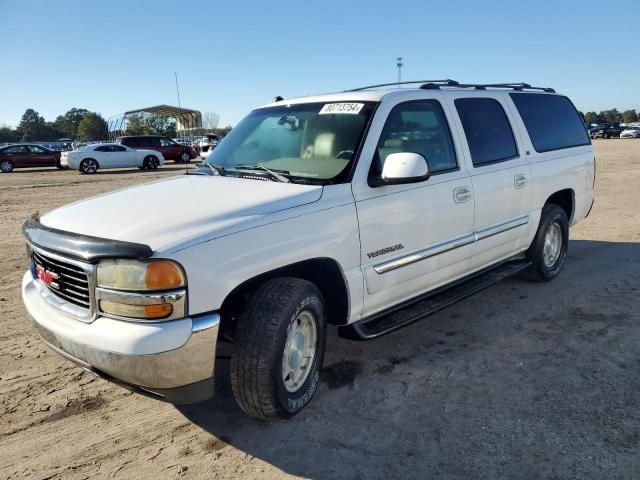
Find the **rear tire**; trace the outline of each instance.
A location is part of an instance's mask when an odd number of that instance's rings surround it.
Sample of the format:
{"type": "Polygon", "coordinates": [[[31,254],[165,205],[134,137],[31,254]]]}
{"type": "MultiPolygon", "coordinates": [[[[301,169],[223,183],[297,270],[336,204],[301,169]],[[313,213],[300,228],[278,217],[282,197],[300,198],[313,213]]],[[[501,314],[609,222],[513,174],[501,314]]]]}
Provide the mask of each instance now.
{"type": "Polygon", "coordinates": [[[85,159],[83,160],[82,160],[79,166],[79,171],[84,174],[95,174],[99,167],[97,161],[93,159],[85,159]]]}
{"type": "Polygon", "coordinates": [[[323,360],[326,338],[326,323],[322,295],[314,284],[302,279],[284,277],[270,280],[261,285],[252,296],[239,320],[235,336],[234,350],[231,359],[231,382],[233,394],[240,408],[249,415],[259,419],[288,418],[296,414],[308,404],[316,392],[323,360]]]}
{"type": "Polygon", "coordinates": [[[159,165],[159,161],[158,158],[153,155],[147,155],[143,160],[143,165],[142,169],[149,170],[153,169],[157,169],[159,165]]]}
{"type": "Polygon", "coordinates": [[[567,257],[569,234],[568,219],[564,210],[559,206],[552,204],[547,204],[542,210],[539,226],[533,241],[527,253],[527,257],[532,263],[529,272],[530,280],[538,282],[544,282],[552,280],[559,274],[565,262],[567,257]]]}
{"type": "Polygon", "coordinates": [[[0,163],[0,171],[4,173],[9,173],[13,171],[14,167],[14,163],[10,160],[2,160],[0,163]]]}

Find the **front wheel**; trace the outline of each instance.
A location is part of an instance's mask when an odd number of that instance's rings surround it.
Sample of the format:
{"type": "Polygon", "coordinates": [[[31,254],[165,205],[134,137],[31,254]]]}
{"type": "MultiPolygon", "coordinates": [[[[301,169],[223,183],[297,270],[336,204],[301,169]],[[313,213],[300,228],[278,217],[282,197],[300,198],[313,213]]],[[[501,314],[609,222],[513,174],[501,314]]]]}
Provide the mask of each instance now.
{"type": "Polygon", "coordinates": [[[185,151],[180,155],[180,163],[188,163],[191,161],[191,157],[189,153],[185,151]]]}
{"type": "Polygon", "coordinates": [[[317,390],[326,342],[326,322],[322,295],[314,284],[302,279],[283,277],[267,281],[253,294],[239,320],[235,336],[234,351],[231,358],[231,385],[236,402],[245,413],[259,419],[288,418],[302,410],[310,401],[317,390]]]}
{"type": "Polygon", "coordinates": [[[550,204],[543,207],[539,226],[533,241],[527,253],[528,257],[532,264],[529,270],[530,278],[534,281],[542,282],[551,280],[559,274],[566,260],[568,247],[569,234],[568,219],[564,210],[556,205],[550,204]]]}

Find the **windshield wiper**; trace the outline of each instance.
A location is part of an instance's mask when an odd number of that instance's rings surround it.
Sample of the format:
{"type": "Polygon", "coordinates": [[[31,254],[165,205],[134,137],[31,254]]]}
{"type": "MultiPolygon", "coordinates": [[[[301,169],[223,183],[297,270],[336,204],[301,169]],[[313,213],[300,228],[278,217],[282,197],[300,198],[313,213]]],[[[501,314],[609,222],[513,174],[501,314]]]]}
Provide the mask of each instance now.
{"type": "MultiPolygon", "coordinates": [[[[207,162],[202,162],[200,166],[206,165],[213,173],[213,175],[218,176],[223,176],[224,174],[224,167],[221,166],[216,164],[212,164],[207,162]]],[[[201,173],[196,173],[199,174],[201,173]]]]}
{"type": "MultiPolygon", "coordinates": [[[[290,180],[286,177],[277,172],[262,165],[238,165],[233,167],[234,169],[239,170],[261,170],[267,173],[273,178],[280,182],[285,183],[290,183],[290,180]]],[[[289,172],[285,170],[278,170],[285,174],[289,174],[289,172]]]]}

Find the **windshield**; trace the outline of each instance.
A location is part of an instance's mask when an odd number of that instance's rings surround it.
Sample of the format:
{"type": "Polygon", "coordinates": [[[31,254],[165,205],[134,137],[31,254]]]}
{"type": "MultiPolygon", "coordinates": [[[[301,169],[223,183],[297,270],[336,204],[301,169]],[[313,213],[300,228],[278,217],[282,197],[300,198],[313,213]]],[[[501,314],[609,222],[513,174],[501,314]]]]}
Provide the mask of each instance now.
{"type": "Polygon", "coordinates": [[[373,102],[360,102],[342,103],[310,103],[272,107],[254,110],[237,125],[220,143],[206,161],[227,174],[247,175],[247,170],[254,170],[259,173],[267,169],[280,173],[294,181],[298,179],[323,183],[336,179],[344,172],[348,172],[348,167],[353,160],[361,138],[375,105],[373,102]]]}

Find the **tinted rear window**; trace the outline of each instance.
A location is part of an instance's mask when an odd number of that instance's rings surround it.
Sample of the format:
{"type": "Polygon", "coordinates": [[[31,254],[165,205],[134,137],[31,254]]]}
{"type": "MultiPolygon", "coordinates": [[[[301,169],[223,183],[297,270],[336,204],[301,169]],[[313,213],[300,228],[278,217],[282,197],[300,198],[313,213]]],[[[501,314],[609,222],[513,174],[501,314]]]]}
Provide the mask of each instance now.
{"type": "Polygon", "coordinates": [[[464,98],[455,100],[455,105],[462,123],[474,166],[479,166],[504,161],[518,156],[516,144],[510,124],[502,106],[497,100],[489,98],[464,98]]]}
{"type": "Polygon", "coordinates": [[[571,101],[567,97],[556,95],[521,93],[509,93],[521,116],[532,142],[534,149],[538,152],[543,152],[579,146],[588,145],[590,142],[584,125],[571,101]]]}

